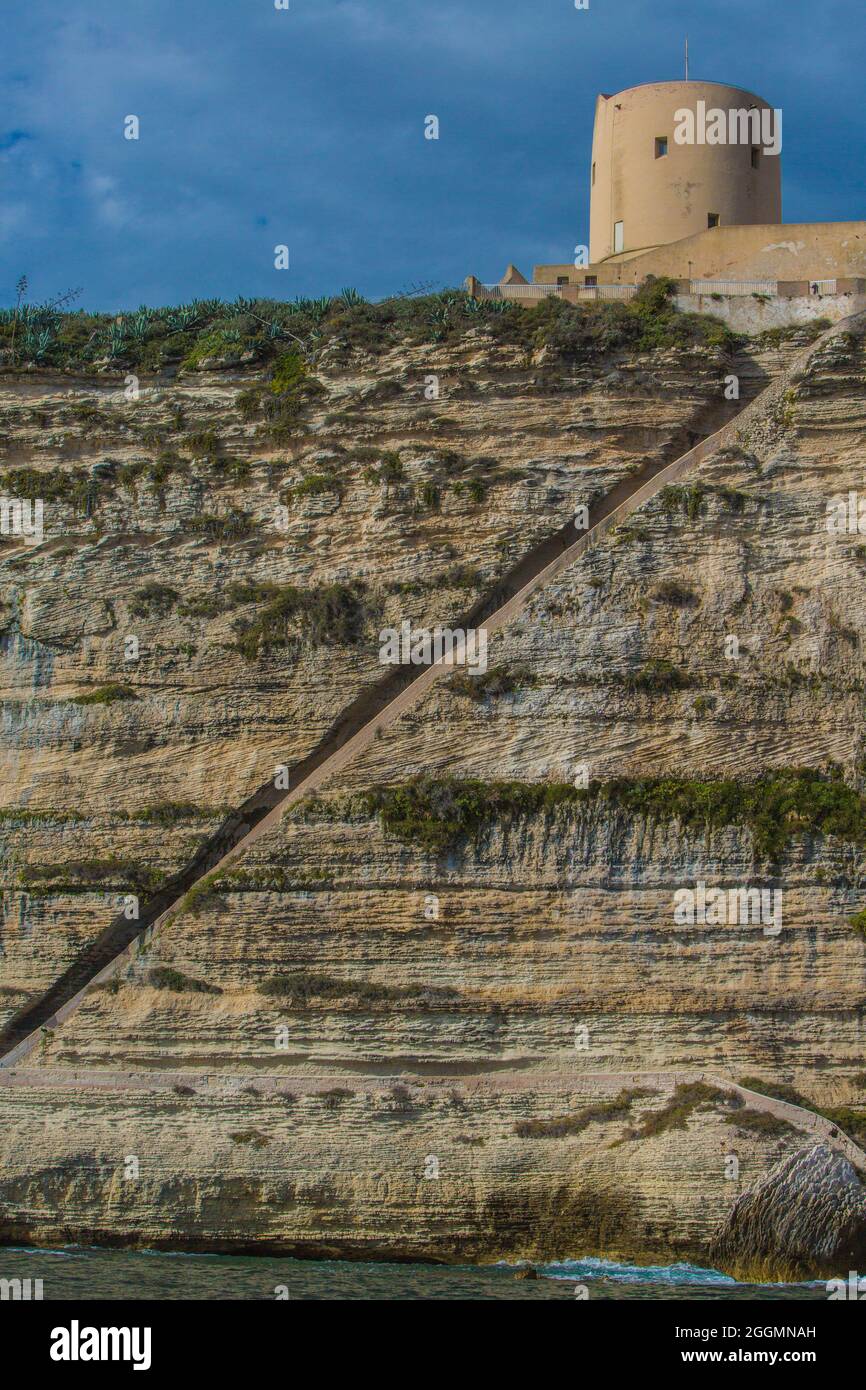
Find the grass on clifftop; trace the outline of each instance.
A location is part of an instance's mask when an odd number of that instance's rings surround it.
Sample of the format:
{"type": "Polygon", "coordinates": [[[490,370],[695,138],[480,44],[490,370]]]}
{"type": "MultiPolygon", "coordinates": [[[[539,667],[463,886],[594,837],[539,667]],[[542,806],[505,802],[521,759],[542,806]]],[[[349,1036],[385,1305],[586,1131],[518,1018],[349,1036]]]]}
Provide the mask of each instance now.
{"type": "Polygon", "coordinates": [[[547,347],[565,360],[623,350],[647,351],[686,346],[731,347],[736,340],[724,324],[714,318],[678,312],[672,302],[673,280],[649,279],[629,303],[598,301],[573,306],[553,297],[532,308],[506,300],[476,301],[457,288],[426,295],[399,294],[373,304],[349,288],[336,295],[285,301],[268,299],[196,300],[174,307],[152,308],[145,306],[118,314],[76,312],[30,303],[0,309],[0,369],[31,367],[76,370],[136,371],[147,374],[178,368],[188,372],[225,367],[274,365],[270,393],[291,396],[305,388],[303,361],[312,361],[323,346],[381,354],[400,344],[433,344],[455,341],[471,330],[480,330],[498,340],[528,349],[547,347]]]}
{"type": "MultiPolygon", "coordinates": [[[[796,835],[833,836],[851,844],[866,845],[866,797],[846,784],[837,770],[794,769],[780,769],[751,782],[729,779],[706,781],[676,776],[591,783],[586,790],[567,784],[420,778],[402,785],[374,788],[360,796],[365,813],[380,816],[385,830],[402,840],[442,852],[493,823],[512,823],[535,814],[577,816],[594,806],[663,823],[676,821],[691,831],[706,832],[729,826],[743,827],[752,834],[756,859],[775,861],[796,835]]],[[[317,803],[317,809],[327,814],[324,803],[317,803]]]]}
{"type": "Polygon", "coordinates": [[[565,361],[622,350],[647,351],[699,346],[732,350],[739,340],[721,320],[712,317],[678,311],[673,301],[675,282],[667,277],[649,277],[630,301],[598,301],[575,305],[556,298],[547,299],[531,309],[513,308],[492,325],[491,332],[501,340],[523,342],[526,347],[547,348],[565,361]]]}

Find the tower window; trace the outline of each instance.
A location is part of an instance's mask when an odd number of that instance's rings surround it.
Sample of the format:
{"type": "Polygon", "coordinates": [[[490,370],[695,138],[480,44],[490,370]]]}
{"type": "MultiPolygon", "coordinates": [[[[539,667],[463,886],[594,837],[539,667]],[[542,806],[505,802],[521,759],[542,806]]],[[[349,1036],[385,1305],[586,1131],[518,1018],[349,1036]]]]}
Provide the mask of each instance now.
{"type": "Polygon", "coordinates": [[[592,174],[591,178],[592,186],[594,186],[596,181],[596,164],[594,161],[592,164],[592,174]]]}
{"type": "Polygon", "coordinates": [[[720,226],[720,214],[716,213],[708,213],[708,223],[707,221],[708,228],[714,228],[720,226]]]}
{"type": "Polygon", "coordinates": [[[622,221],[619,221],[614,224],[614,254],[622,252],[624,248],[624,225],[622,221]]]}
{"type": "Polygon", "coordinates": [[[758,170],[760,162],[760,147],[751,147],[751,167],[758,170]]]}
{"type": "Polygon", "coordinates": [[[655,142],[655,157],[656,159],[664,157],[668,155],[668,137],[656,137],[655,142]]]}

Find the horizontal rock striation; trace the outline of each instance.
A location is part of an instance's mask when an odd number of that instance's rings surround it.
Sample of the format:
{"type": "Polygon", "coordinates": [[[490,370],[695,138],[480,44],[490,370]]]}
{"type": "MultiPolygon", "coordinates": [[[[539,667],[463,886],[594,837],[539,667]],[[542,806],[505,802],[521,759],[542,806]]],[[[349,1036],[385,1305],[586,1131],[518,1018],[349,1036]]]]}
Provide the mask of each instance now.
{"type": "MultiPolygon", "coordinates": [[[[849,921],[863,906],[862,562],[856,537],[827,532],[826,500],[857,485],[864,416],[864,351],[859,325],[845,326],[792,372],[784,348],[749,349],[736,363],[749,394],[775,376],[780,390],[743,420],[741,437],[590,547],[491,642],[488,675],[446,677],[315,797],[300,804],[182,904],[22,1065],[0,1074],[0,1238],[387,1258],[540,1259],[585,1255],[706,1261],[730,1205],[815,1143],[796,1111],[761,1101],[784,1090],[856,1127],[866,1105],[863,1016],[866,946],[849,921]],[[699,884],[783,893],[779,933],[754,922],[676,922],[676,893],[699,884]],[[469,781],[476,785],[473,817],[435,811],[469,781]],[[724,812],[706,810],[714,780],[732,783],[724,812]],[[749,801],[748,780],[776,776],[781,788],[749,801]]],[[[190,419],[219,431],[220,447],[159,487],[142,482],[134,499],[112,484],[75,536],[0,560],[9,584],[5,659],[8,778],[0,1002],[12,1020],[98,935],[124,895],[156,892],[269,776],[308,754],[346,706],[379,677],[378,626],[451,620],[491,591],[520,555],[618,482],[655,468],[717,422],[726,358],[670,351],[577,368],[471,335],[436,350],[447,390],[431,421],[421,390],[429,347],[325,358],[317,372],[323,386],[291,455],[267,450],[233,410],[247,376],[215,373],[144,394],[140,410],[162,429],[178,397],[190,419]],[[288,535],[267,532],[281,493],[289,505],[288,535]],[[143,660],[123,663],[123,639],[140,634],[143,660]],[[213,516],[235,516],[236,536],[213,529],[213,516]]],[[[32,383],[26,407],[8,383],[3,407],[17,426],[6,466],[30,466],[43,434],[24,428],[28,409],[65,416],[58,383],[32,383]]],[[[120,468],[143,450],[133,433],[111,441],[120,468]]],[[[97,467],[95,440],[73,446],[97,467]]]]}

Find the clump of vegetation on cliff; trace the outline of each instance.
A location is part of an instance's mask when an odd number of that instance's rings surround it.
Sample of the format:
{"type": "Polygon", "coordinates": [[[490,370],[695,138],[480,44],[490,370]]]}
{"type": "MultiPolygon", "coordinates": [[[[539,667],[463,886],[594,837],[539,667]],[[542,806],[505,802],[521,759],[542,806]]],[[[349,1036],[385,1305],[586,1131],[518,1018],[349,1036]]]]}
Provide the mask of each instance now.
{"type": "Polygon", "coordinates": [[[110,890],[144,894],[152,892],[164,881],[166,875],[148,865],[111,855],[103,858],[85,858],[53,864],[30,863],[19,874],[20,884],[36,895],[81,894],[97,891],[106,892],[110,890]]]}
{"type": "Polygon", "coordinates": [[[337,582],[304,591],[292,585],[274,586],[268,589],[266,606],[252,619],[239,619],[235,626],[238,650],[249,662],[273,650],[291,647],[303,639],[314,645],[352,645],[361,640],[370,613],[366,587],[361,580],[346,584],[337,582]]]}
{"type": "Polygon", "coordinates": [[[106,490],[103,480],[93,477],[80,467],[67,468],[40,469],[27,466],[5,471],[0,478],[3,494],[32,500],[40,499],[44,502],[60,501],[68,505],[88,519],[105,499],[106,490]]]}
{"type": "Polygon", "coordinates": [[[514,693],[518,690],[529,688],[535,684],[535,678],[528,668],[522,667],[509,668],[504,665],[491,666],[484,674],[474,675],[466,671],[457,672],[448,679],[447,688],[454,694],[466,697],[476,702],[482,702],[488,698],[514,693]]]}
{"type": "Polygon", "coordinates": [[[739,1085],[763,1095],[792,1104],[820,1115],[839,1128],[861,1146],[866,1146],[866,1110],[853,1108],[848,1106],[833,1107],[819,1106],[806,1097],[790,1084],[774,1080],[746,1076],[739,1079],[739,1085]]]}
{"type": "Polygon", "coordinates": [[[783,1118],[767,1112],[745,1108],[741,1112],[727,1117],[726,1123],[734,1126],[739,1133],[760,1135],[769,1138],[778,1138],[797,1133],[796,1127],[783,1118]]]}
{"type": "Polygon", "coordinates": [[[427,985],[396,986],[373,981],[344,979],[319,972],[302,969],[269,979],[260,984],[259,992],[270,998],[278,999],[283,1007],[304,1009],[315,999],[327,1001],[350,1000],[361,1007],[391,1003],[412,1004],[425,1008],[452,1003],[459,998],[457,991],[450,987],[427,985]]]}
{"type": "Polygon", "coordinates": [[[72,702],[79,705],[103,705],[110,704],[120,701],[131,701],[139,698],[134,689],[126,684],[122,683],[111,683],[73,697],[72,702]]]}
{"type": "Polygon", "coordinates": [[[574,305],[553,296],[530,308],[512,306],[509,312],[491,324],[491,331],[498,339],[521,343],[528,348],[546,348],[565,361],[626,350],[647,351],[672,348],[708,347],[731,351],[739,341],[721,321],[713,317],[679,312],[673,302],[676,283],[667,277],[649,277],[630,301],[596,301],[574,305]]]}
{"type": "Polygon", "coordinates": [[[222,990],[218,987],[188,976],[171,967],[163,966],[158,966],[149,971],[146,978],[149,985],[157,989],[180,993],[194,993],[221,994],[222,990]]]}
{"type": "Polygon", "coordinates": [[[583,803],[589,794],[568,784],[505,782],[487,783],[470,779],[435,779],[422,777],[410,783],[373,789],[361,797],[367,814],[379,814],[386,830],[400,838],[436,850],[444,850],[490,821],[507,820],[551,810],[558,806],[583,803]]]}
{"type": "Polygon", "coordinates": [[[855,933],[866,940],[866,908],[859,912],[850,916],[848,920],[855,933]]]}
{"type": "Polygon", "coordinates": [[[808,769],[778,769],[752,782],[734,779],[702,780],[676,776],[594,782],[586,789],[567,784],[420,778],[408,783],[370,789],[359,800],[367,815],[380,815],[385,830],[404,840],[437,851],[448,849],[489,823],[507,823],[539,813],[581,815],[592,805],[663,823],[676,821],[686,828],[703,833],[730,826],[741,826],[752,834],[756,859],[776,861],[795,835],[833,836],[851,844],[866,845],[866,797],[846,784],[835,767],[823,772],[808,769]]]}
{"type": "Polygon", "coordinates": [[[663,1107],[645,1112],[638,1128],[628,1132],[624,1140],[637,1141],[658,1136],[673,1129],[685,1129],[691,1116],[697,1111],[721,1106],[734,1109],[742,1108],[743,1102],[736,1094],[699,1081],[677,1085],[673,1095],[663,1107]]]}
{"type": "Polygon", "coordinates": [[[656,1094],[651,1090],[636,1088],[629,1090],[622,1090],[615,1099],[587,1106],[572,1114],[546,1120],[538,1119],[519,1121],[514,1128],[514,1134],[521,1138],[560,1138],[579,1134],[592,1123],[606,1123],[627,1117],[635,1101],[656,1094]]]}

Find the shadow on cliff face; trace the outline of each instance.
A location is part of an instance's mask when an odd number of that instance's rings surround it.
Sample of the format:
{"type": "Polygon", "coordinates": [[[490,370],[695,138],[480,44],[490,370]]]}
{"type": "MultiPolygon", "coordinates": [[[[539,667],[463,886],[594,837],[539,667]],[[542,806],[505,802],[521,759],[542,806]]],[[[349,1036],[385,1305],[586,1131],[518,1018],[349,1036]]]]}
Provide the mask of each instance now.
{"type": "Polygon", "coordinates": [[[494,1256],[499,1259],[544,1261],[591,1256],[618,1258],[645,1250],[647,1241],[646,1201],[638,1192],[626,1188],[606,1189],[578,1180],[561,1180],[533,1190],[521,1185],[491,1193],[482,1203],[477,1222],[478,1235],[472,1243],[474,1258],[494,1256]]]}

